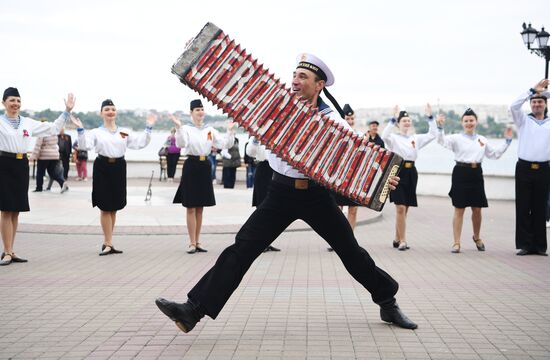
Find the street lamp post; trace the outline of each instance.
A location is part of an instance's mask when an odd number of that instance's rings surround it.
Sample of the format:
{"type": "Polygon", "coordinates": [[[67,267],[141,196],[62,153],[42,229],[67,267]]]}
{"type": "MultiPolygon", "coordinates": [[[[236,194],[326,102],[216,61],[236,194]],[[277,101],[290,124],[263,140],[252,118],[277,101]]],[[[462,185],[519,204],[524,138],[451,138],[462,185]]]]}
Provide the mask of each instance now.
{"type": "Polygon", "coordinates": [[[549,33],[545,31],[543,26],[540,32],[533,28],[530,23],[527,27],[525,23],[522,24],[523,30],[521,33],[524,42],[527,47],[527,49],[541,57],[544,58],[546,63],[545,68],[545,79],[548,79],[549,73],[550,51],[550,47],[548,44],[548,42],[550,35],[549,33]],[[537,48],[531,47],[534,42],[536,38],[539,47],[537,48]]]}

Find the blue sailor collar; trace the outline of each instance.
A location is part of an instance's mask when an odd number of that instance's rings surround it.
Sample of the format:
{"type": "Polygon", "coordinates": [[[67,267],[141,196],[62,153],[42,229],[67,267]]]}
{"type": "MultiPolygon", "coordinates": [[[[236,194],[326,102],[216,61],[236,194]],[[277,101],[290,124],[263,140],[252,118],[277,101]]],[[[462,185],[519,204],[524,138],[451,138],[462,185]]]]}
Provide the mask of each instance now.
{"type": "Polygon", "coordinates": [[[327,115],[333,112],[329,105],[326,104],[320,96],[319,96],[317,100],[317,105],[319,113],[324,114],[322,115],[327,115]]]}
{"type": "Polygon", "coordinates": [[[534,121],[535,121],[535,123],[539,125],[543,125],[544,124],[550,120],[550,119],[547,115],[543,120],[539,120],[534,117],[533,113],[529,113],[528,116],[528,117],[534,121]]]}

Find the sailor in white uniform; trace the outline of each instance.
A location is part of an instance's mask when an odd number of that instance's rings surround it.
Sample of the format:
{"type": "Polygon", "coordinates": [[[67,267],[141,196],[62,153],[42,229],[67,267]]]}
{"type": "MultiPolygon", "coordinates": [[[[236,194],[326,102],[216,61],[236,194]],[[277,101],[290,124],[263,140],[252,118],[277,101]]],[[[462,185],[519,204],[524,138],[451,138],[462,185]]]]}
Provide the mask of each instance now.
{"type": "Polygon", "coordinates": [[[438,115],[436,122],[438,127],[437,140],[439,144],[454,152],[456,164],[452,173],[452,185],[449,194],[455,209],[453,219],[453,238],[452,253],[459,253],[461,249],[461,236],[465,207],[471,207],[472,213],[473,241],[479,251],[485,251],[485,246],[480,237],[480,232],[482,217],[480,208],[489,207],[485,193],[482,166],[482,158],[499,159],[508,148],[512,140],[513,133],[511,127],[506,128],[505,133],[506,141],[499,147],[492,146],[485,137],[475,132],[478,121],[476,113],[471,109],[467,109],[461,117],[461,123],[465,132],[459,134],[445,135],[443,127],[446,117],[442,114],[438,115]]]}
{"type": "Polygon", "coordinates": [[[414,129],[412,121],[409,115],[406,111],[399,111],[397,105],[394,109],[395,116],[391,119],[384,129],[381,137],[385,144],[387,149],[394,152],[402,157],[404,161],[403,165],[399,173],[400,181],[395,191],[390,192],[390,201],[394,203],[396,207],[396,215],[395,238],[392,245],[402,251],[410,249],[406,239],[406,220],[409,207],[416,207],[417,203],[416,190],[418,178],[418,174],[415,166],[415,162],[418,156],[418,151],[435,139],[437,129],[433,119],[431,106],[427,104],[425,111],[429,126],[428,132],[424,134],[416,134],[412,133],[414,129]],[[399,130],[396,134],[394,131],[397,128],[399,130]]]}

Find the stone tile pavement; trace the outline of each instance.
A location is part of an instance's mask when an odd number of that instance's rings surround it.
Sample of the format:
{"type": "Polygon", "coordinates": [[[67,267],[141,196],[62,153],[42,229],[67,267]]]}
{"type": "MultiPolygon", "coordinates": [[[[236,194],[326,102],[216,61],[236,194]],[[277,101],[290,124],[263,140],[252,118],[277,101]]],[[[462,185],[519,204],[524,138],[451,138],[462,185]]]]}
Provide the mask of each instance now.
{"type": "MultiPolygon", "coordinates": [[[[378,312],[368,293],[349,276],[335,254],[326,251],[326,244],[312,231],[285,232],[275,243],[283,251],[262,254],[253,265],[217,320],[203,319],[190,334],[183,334],[155,307],[154,298],[161,296],[171,299],[184,300],[189,289],[214,262],[221,251],[233,241],[232,231],[239,225],[230,224],[228,233],[211,233],[203,235],[202,243],[209,249],[209,253],[189,255],[185,253],[187,238],[181,226],[170,233],[146,232],[116,235],[115,243],[125,254],[102,257],[97,256],[102,238],[93,232],[83,232],[74,213],[70,218],[76,225],[58,224],[62,231],[36,232],[30,230],[39,222],[28,218],[27,231],[17,235],[16,252],[30,259],[28,264],[14,264],[0,269],[0,359],[398,359],[550,359],[550,258],[536,256],[520,257],[513,255],[514,205],[507,201],[492,201],[484,213],[482,235],[488,251],[479,253],[471,239],[470,224],[465,220],[462,254],[450,254],[452,206],[447,198],[419,197],[419,208],[410,210],[408,231],[410,250],[402,253],[392,248],[394,208],[390,203],[379,217],[374,217],[356,229],[357,240],[369,251],[377,263],[401,283],[398,299],[401,307],[420,327],[414,331],[399,329],[381,322],[378,312]]],[[[31,201],[31,208],[37,208],[36,199],[31,201]]]]}

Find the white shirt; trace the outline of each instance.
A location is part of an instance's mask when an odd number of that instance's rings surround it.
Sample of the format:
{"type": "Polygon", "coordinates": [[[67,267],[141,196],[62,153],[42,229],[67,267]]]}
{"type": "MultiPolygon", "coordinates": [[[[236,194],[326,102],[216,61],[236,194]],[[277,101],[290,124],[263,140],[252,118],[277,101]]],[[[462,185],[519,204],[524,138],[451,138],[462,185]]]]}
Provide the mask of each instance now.
{"type": "MultiPolygon", "coordinates": [[[[300,171],[292,167],[286,162],[278,157],[267,149],[266,150],[266,157],[269,162],[271,168],[275,171],[283,175],[294,178],[307,178],[300,171]]],[[[352,129],[346,121],[339,116],[337,112],[332,111],[332,109],[328,108],[320,112],[331,119],[337,122],[343,126],[348,129],[352,129]]]]}
{"type": "Polygon", "coordinates": [[[251,137],[248,142],[248,144],[246,148],[246,154],[251,157],[255,158],[256,161],[263,161],[267,160],[267,150],[264,145],[262,145],[254,138],[256,137],[251,137]]]}
{"type": "Polygon", "coordinates": [[[439,129],[437,136],[438,143],[454,152],[455,156],[455,161],[467,163],[481,163],[485,156],[492,159],[499,159],[509,146],[509,142],[505,141],[500,147],[495,147],[489,144],[487,139],[483,136],[477,134],[469,135],[462,133],[460,134],[444,135],[444,129],[439,129]]]}
{"type": "Polygon", "coordinates": [[[186,154],[194,156],[206,156],[210,154],[212,146],[213,146],[219,149],[226,149],[232,147],[234,143],[235,134],[231,131],[222,136],[217,130],[210,126],[207,126],[199,128],[195,126],[187,125],[182,125],[176,132],[176,145],[179,147],[186,148],[186,154]]]}
{"type": "Polygon", "coordinates": [[[20,116],[20,123],[18,128],[14,129],[5,115],[0,115],[0,151],[15,153],[27,153],[31,144],[31,137],[41,137],[53,135],[57,135],[64,126],[70,114],[64,111],[53,123],[37,121],[26,117],[20,116]]]}
{"type": "Polygon", "coordinates": [[[132,131],[128,129],[119,127],[113,132],[112,132],[103,126],[93,129],[89,131],[79,130],[78,133],[78,139],[79,149],[94,150],[100,155],[111,158],[119,158],[124,156],[127,148],[134,149],[141,149],[148,145],[151,139],[151,129],[147,128],[143,133],[139,134],[132,133],[132,131]]]}
{"type": "Polygon", "coordinates": [[[428,119],[429,129],[426,134],[421,134],[405,135],[391,132],[396,128],[396,123],[390,120],[384,129],[381,136],[385,144],[387,149],[397,154],[407,161],[416,161],[418,155],[418,151],[436,138],[437,128],[433,119],[428,119]]]}
{"type": "MultiPolygon", "coordinates": [[[[529,91],[519,96],[512,104],[510,108],[511,113],[518,132],[518,157],[523,160],[534,162],[541,162],[550,161],[550,120],[547,116],[544,120],[538,120],[531,115],[528,115],[522,111],[522,105],[532,96],[529,91]]],[[[550,97],[550,92],[543,92],[549,99],[550,97]]]]}

